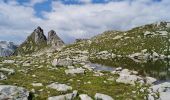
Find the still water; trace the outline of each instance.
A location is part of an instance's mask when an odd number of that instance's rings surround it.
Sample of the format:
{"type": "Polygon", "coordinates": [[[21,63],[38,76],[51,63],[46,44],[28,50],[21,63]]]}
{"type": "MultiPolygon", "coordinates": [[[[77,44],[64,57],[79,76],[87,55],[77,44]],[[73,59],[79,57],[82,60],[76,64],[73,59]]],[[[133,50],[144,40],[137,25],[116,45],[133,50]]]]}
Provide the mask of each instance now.
{"type": "MultiPolygon", "coordinates": [[[[170,80],[170,59],[153,59],[155,60],[151,59],[145,60],[141,61],[143,60],[138,61],[140,60],[136,60],[129,58],[114,58],[116,59],[106,60],[100,60],[96,61],[101,63],[99,64],[93,64],[93,68],[94,67],[97,69],[101,70],[110,71],[114,70],[114,68],[118,67],[127,68],[131,70],[135,70],[139,72],[139,74],[146,76],[149,76],[154,77],[161,81],[165,81],[166,79],[166,81],[170,80]],[[96,66],[98,67],[95,67],[96,66]]],[[[93,63],[97,63],[96,62],[92,60],[91,62],[93,63]]]]}

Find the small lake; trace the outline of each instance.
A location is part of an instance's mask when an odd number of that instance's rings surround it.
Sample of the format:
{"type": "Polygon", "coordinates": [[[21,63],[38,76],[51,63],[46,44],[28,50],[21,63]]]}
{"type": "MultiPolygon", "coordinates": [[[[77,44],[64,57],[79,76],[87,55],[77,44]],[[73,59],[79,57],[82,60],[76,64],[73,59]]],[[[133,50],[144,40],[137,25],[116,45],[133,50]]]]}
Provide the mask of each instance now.
{"type": "Polygon", "coordinates": [[[91,66],[95,67],[95,69],[99,70],[110,71],[114,70],[117,67],[128,68],[126,69],[134,70],[138,71],[141,75],[154,77],[161,81],[165,81],[170,80],[170,59],[162,59],[152,60],[154,59],[145,60],[141,61],[128,58],[114,58],[116,59],[106,60],[98,60],[96,61],[92,60],[90,61],[94,64],[91,66]],[[100,62],[100,64],[96,64],[96,62],[100,62]]]}

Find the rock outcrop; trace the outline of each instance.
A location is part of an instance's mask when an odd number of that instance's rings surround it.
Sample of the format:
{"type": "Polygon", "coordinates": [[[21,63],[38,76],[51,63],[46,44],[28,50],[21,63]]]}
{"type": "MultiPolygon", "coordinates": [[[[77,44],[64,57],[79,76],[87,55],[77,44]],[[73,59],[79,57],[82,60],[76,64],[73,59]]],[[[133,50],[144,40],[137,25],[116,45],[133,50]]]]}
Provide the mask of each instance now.
{"type": "Polygon", "coordinates": [[[28,91],[24,88],[15,86],[7,85],[0,85],[0,100],[28,100],[29,95],[29,91],[28,91]]]}
{"type": "Polygon", "coordinates": [[[37,44],[41,45],[41,43],[46,43],[47,39],[45,35],[44,34],[43,29],[41,27],[37,27],[37,30],[36,28],[32,34],[34,36],[31,38],[34,38],[34,42],[37,44]]]}
{"type": "Polygon", "coordinates": [[[64,43],[61,39],[61,38],[57,36],[56,32],[53,30],[52,30],[48,32],[48,39],[47,44],[53,47],[58,48],[59,48],[64,45],[64,43]]]}
{"type": "Polygon", "coordinates": [[[27,37],[26,41],[21,44],[15,52],[14,54],[17,55],[22,55],[35,53],[42,50],[43,52],[45,48],[47,49],[52,47],[54,48],[55,46],[55,50],[58,50],[56,49],[64,45],[64,42],[59,38],[54,30],[51,30],[48,34],[48,40],[47,38],[44,34],[44,32],[42,28],[41,27],[37,27],[32,33],[31,35],[27,37]]]}

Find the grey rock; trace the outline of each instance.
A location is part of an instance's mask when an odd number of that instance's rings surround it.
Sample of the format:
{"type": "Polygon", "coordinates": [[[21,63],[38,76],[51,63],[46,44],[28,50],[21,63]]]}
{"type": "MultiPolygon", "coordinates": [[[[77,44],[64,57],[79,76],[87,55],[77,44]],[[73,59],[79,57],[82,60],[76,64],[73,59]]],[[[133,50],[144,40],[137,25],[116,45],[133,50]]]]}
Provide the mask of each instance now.
{"type": "Polygon", "coordinates": [[[85,73],[85,69],[81,68],[74,68],[76,69],[71,69],[65,70],[65,73],[68,74],[84,74],[85,73]]]}
{"type": "Polygon", "coordinates": [[[8,78],[1,72],[0,73],[0,80],[4,80],[8,78]]]}
{"type": "Polygon", "coordinates": [[[98,100],[114,100],[112,97],[104,94],[98,93],[95,94],[95,99],[98,100]]]}
{"type": "Polygon", "coordinates": [[[77,95],[77,90],[74,90],[73,93],[69,93],[64,95],[55,96],[47,98],[49,99],[47,100],[73,100],[77,95]]]}
{"type": "Polygon", "coordinates": [[[47,86],[49,88],[56,89],[58,91],[65,92],[69,90],[72,90],[72,87],[65,84],[61,84],[57,82],[56,82],[54,83],[53,83],[47,86]]]}
{"type": "Polygon", "coordinates": [[[14,74],[15,73],[14,69],[2,68],[0,68],[0,72],[4,72],[9,74],[8,75],[14,74]]]}
{"type": "Polygon", "coordinates": [[[63,46],[64,44],[64,43],[59,36],[57,36],[56,32],[53,30],[52,30],[48,32],[48,37],[47,44],[52,46],[53,47],[59,48],[63,46]]]}
{"type": "Polygon", "coordinates": [[[28,100],[29,93],[30,92],[25,89],[21,87],[14,86],[8,85],[0,85],[0,100],[28,100]]]}
{"type": "Polygon", "coordinates": [[[34,40],[36,44],[41,44],[42,42],[46,42],[47,39],[46,36],[45,36],[42,28],[38,26],[37,29],[35,29],[33,33],[34,33],[35,36],[34,37],[35,39],[34,40]]]}
{"type": "Polygon", "coordinates": [[[84,100],[94,100],[86,94],[82,94],[78,96],[81,98],[79,99],[84,100]]]}
{"type": "Polygon", "coordinates": [[[52,63],[53,66],[58,66],[56,65],[61,66],[71,66],[73,63],[72,59],[66,58],[64,59],[54,59],[52,63]]]}

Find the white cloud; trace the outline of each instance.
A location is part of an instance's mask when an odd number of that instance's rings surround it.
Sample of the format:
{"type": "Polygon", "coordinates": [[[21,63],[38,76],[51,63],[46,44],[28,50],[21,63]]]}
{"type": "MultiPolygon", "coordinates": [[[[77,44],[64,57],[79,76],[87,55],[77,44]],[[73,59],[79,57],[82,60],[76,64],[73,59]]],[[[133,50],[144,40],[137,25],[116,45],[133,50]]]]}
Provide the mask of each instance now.
{"type": "Polygon", "coordinates": [[[35,4],[42,3],[46,1],[49,1],[47,0],[28,0],[30,1],[24,4],[27,6],[34,6],[35,4]]]}
{"type": "MultiPolygon", "coordinates": [[[[154,2],[154,4],[152,0],[134,0],[131,2],[129,2],[133,0],[126,0],[118,2],[111,2],[104,4],[98,4],[86,3],[82,5],[65,5],[58,1],[53,1],[52,6],[52,12],[43,12],[44,19],[39,18],[35,16],[35,11],[31,6],[27,6],[19,5],[14,3],[8,4],[1,2],[0,3],[0,40],[4,34],[8,36],[12,35],[13,37],[9,37],[9,39],[14,40],[14,35],[20,37],[20,41],[25,38],[28,34],[32,32],[35,27],[39,25],[44,29],[46,34],[50,29],[54,29],[66,42],[71,41],[76,38],[81,38],[90,37],[103,32],[107,30],[126,30],[137,26],[164,20],[170,21],[170,15],[168,14],[170,9],[170,0],[163,0],[160,2],[154,2]]],[[[92,2],[89,0],[83,0],[81,1],[92,2]]]]}

